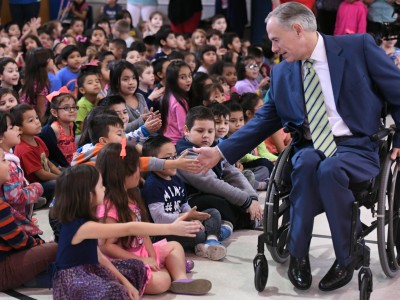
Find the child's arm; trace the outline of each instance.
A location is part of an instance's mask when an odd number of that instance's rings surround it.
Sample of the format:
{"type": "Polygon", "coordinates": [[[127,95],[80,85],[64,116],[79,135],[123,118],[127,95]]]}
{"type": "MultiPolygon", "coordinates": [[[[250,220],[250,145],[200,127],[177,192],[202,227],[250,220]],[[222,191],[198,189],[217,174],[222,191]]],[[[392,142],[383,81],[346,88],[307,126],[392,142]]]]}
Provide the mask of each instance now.
{"type": "Polygon", "coordinates": [[[54,165],[50,160],[48,160],[48,164],[50,168],[51,172],[52,173],[58,176],[59,175],[61,174],[61,170],[54,165]]]}
{"type": "Polygon", "coordinates": [[[243,163],[250,162],[256,160],[260,158],[260,156],[257,156],[250,153],[248,153],[242,157],[239,161],[239,162],[243,163]]]}
{"type": "Polygon", "coordinates": [[[200,230],[200,226],[192,222],[183,221],[186,220],[187,213],[177,219],[174,223],[168,224],[157,224],[142,222],[134,222],[111,224],[106,224],[89,221],[81,226],[73,238],[71,244],[78,244],[86,239],[107,239],[135,235],[149,236],[166,235],[174,235],[190,237],[195,237],[197,232],[200,230]]]}
{"type": "Polygon", "coordinates": [[[39,245],[45,242],[39,238],[34,238],[26,234],[15,222],[14,217],[11,212],[11,208],[9,204],[0,199],[0,237],[2,240],[2,250],[7,251],[28,249],[39,245]]]}
{"type": "Polygon", "coordinates": [[[4,197],[7,202],[13,205],[13,203],[20,204],[31,204],[36,202],[39,196],[43,194],[43,188],[41,184],[36,182],[30,184],[24,187],[22,183],[18,180],[19,181],[9,182],[3,184],[4,197]]]}
{"type": "Polygon", "coordinates": [[[194,173],[199,173],[201,170],[201,166],[199,162],[194,158],[196,157],[186,158],[189,153],[189,151],[185,151],[175,160],[166,160],[164,164],[164,169],[178,169],[189,172],[194,173]]]}
{"type": "MultiPolygon", "coordinates": [[[[144,237],[144,245],[150,257],[142,257],[130,252],[117,244],[118,239],[114,238],[110,239],[100,239],[99,244],[100,250],[106,255],[111,258],[116,259],[134,259],[142,261],[145,265],[146,264],[150,266],[151,270],[156,271],[160,269],[157,262],[155,253],[154,248],[151,241],[149,237],[144,237]]],[[[107,217],[105,221],[107,225],[108,224],[117,224],[117,222],[114,218],[107,217]]]]}
{"type": "Polygon", "coordinates": [[[42,124],[45,122],[45,117],[48,104],[48,102],[44,95],[37,95],[37,103],[36,107],[37,113],[42,124]]]}
{"type": "Polygon", "coordinates": [[[160,171],[166,169],[180,169],[188,172],[195,173],[199,173],[201,169],[201,165],[196,159],[186,158],[187,152],[184,152],[180,157],[175,160],[169,160],[161,159],[153,157],[140,157],[140,172],[149,171],[160,171]]]}
{"type": "Polygon", "coordinates": [[[148,255],[148,257],[143,259],[142,261],[150,267],[152,271],[158,271],[160,270],[159,263],[158,265],[156,254],[154,249],[153,244],[151,240],[147,235],[145,238],[144,236],[144,245],[147,251],[148,255]]]}
{"type": "Polygon", "coordinates": [[[43,169],[39,169],[41,170],[34,171],[33,174],[34,174],[38,177],[40,181],[46,181],[53,180],[57,179],[59,175],[57,175],[51,172],[49,172],[43,169]]]}
{"type": "Polygon", "coordinates": [[[97,249],[98,255],[98,259],[100,264],[109,269],[122,285],[127,289],[130,299],[135,299],[139,300],[139,293],[137,289],[128,281],[126,277],[124,277],[112,263],[105,257],[104,256],[99,249],[97,249]]]}

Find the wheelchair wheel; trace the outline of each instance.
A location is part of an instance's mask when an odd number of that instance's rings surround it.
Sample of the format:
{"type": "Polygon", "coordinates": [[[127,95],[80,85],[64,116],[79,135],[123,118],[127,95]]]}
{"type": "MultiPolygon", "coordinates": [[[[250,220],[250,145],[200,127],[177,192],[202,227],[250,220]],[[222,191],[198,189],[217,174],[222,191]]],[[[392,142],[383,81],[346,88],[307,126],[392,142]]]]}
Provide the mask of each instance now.
{"type": "Polygon", "coordinates": [[[360,287],[360,300],[368,300],[370,299],[371,291],[371,284],[370,279],[366,276],[364,276],[361,282],[360,287]]]}
{"type": "Polygon", "coordinates": [[[272,173],[267,191],[265,210],[265,214],[266,224],[265,224],[267,240],[267,247],[274,261],[281,264],[285,263],[289,257],[289,253],[286,247],[289,235],[290,227],[289,218],[290,220],[290,204],[288,196],[289,196],[290,188],[284,182],[284,177],[285,167],[288,164],[292,150],[292,146],[288,146],[279,157],[272,173]]]}
{"type": "Polygon", "coordinates": [[[261,254],[257,254],[257,255],[254,259],[253,263],[254,267],[255,275],[254,281],[255,287],[258,292],[262,292],[265,288],[268,278],[269,269],[268,268],[268,263],[265,257],[265,255],[261,254]]]}
{"type": "Polygon", "coordinates": [[[399,224],[399,205],[400,179],[398,183],[399,162],[390,160],[390,153],[386,158],[383,166],[382,167],[382,175],[379,189],[377,219],[377,235],[379,255],[380,261],[383,271],[388,277],[393,278],[399,269],[399,265],[396,259],[396,253],[397,232],[399,224]]]}

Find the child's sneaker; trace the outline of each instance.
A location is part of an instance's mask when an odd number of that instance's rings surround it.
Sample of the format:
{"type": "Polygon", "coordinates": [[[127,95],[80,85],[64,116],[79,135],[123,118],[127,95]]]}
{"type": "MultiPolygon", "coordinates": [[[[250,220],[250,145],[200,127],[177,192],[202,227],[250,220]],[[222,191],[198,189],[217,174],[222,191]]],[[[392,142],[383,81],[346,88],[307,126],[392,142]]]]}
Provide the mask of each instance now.
{"type": "Polygon", "coordinates": [[[228,238],[232,235],[233,229],[233,225],[232,223],[228,221],[222,220],[221,226],[218,238],[219,238],[220,241],[222,241],[228,238]]]}
{"type": "Polygon", "coordinates": [[[194,261],[192,260],[188,260],[187,258],[186,263],[186,273],[190,273],[191,271],[194,267],[194,261]]]}
{"type": "Polygon", "coordinates": [[[34,205],[33,209],[36,210],[44,207],[47,203],[47,202],[46,198],[42,197],[39,197],[34,204],[34,205]]]}
{"type": "Polygon", "coordinates": [[[263,221],[258,219],[254,219],[252,222],[252,228],[255,230],[263,231],[263,221]]]}
{"type": "Polygon", "coordinates": [[[172,282],[170,287],[170,291],[177,294],[198,295],[202,295],[207,293],[211,290],[212,285],[210,281],[205,279],[179,279],[181,280],[176,280],[172,282]]]}
{"type": "Polygon", "coordinates": [[[211,240],[206,240],[205,243],[200,243],[195,246],[195,254],[198,256],[207,258],[211,260],[219,260],[223,259],[226,255],[227,250],[226,249],[219,241],[213,239],[211,240]]]}

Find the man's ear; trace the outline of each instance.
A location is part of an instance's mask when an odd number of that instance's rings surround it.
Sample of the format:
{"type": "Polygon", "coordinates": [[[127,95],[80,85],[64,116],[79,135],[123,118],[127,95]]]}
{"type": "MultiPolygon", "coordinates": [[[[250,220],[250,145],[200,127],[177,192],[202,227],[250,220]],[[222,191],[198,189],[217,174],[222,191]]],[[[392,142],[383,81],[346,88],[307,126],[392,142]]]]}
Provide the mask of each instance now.
{"type": "Polygon", "coordinates": [[[300,36],[303,32],[304,31],[302,26],[300,26],[302,25],[298,23],[294,23],[292,26],[292,27],[298,36],[300,36]]]}

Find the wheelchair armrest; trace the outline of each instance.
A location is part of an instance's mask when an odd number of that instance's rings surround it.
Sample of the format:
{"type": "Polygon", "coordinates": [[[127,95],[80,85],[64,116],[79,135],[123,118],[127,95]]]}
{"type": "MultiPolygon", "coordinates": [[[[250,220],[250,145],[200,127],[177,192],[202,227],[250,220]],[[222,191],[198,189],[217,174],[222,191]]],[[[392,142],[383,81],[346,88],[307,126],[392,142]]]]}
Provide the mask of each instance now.
{"type": "Polygon", "coordinates": [[[370,141],[375,141],[375,142],[380,140],[388,136],[393,130],[392,128],[385,128],[372,135],[370,139],[372,140],[370,141]]]}

